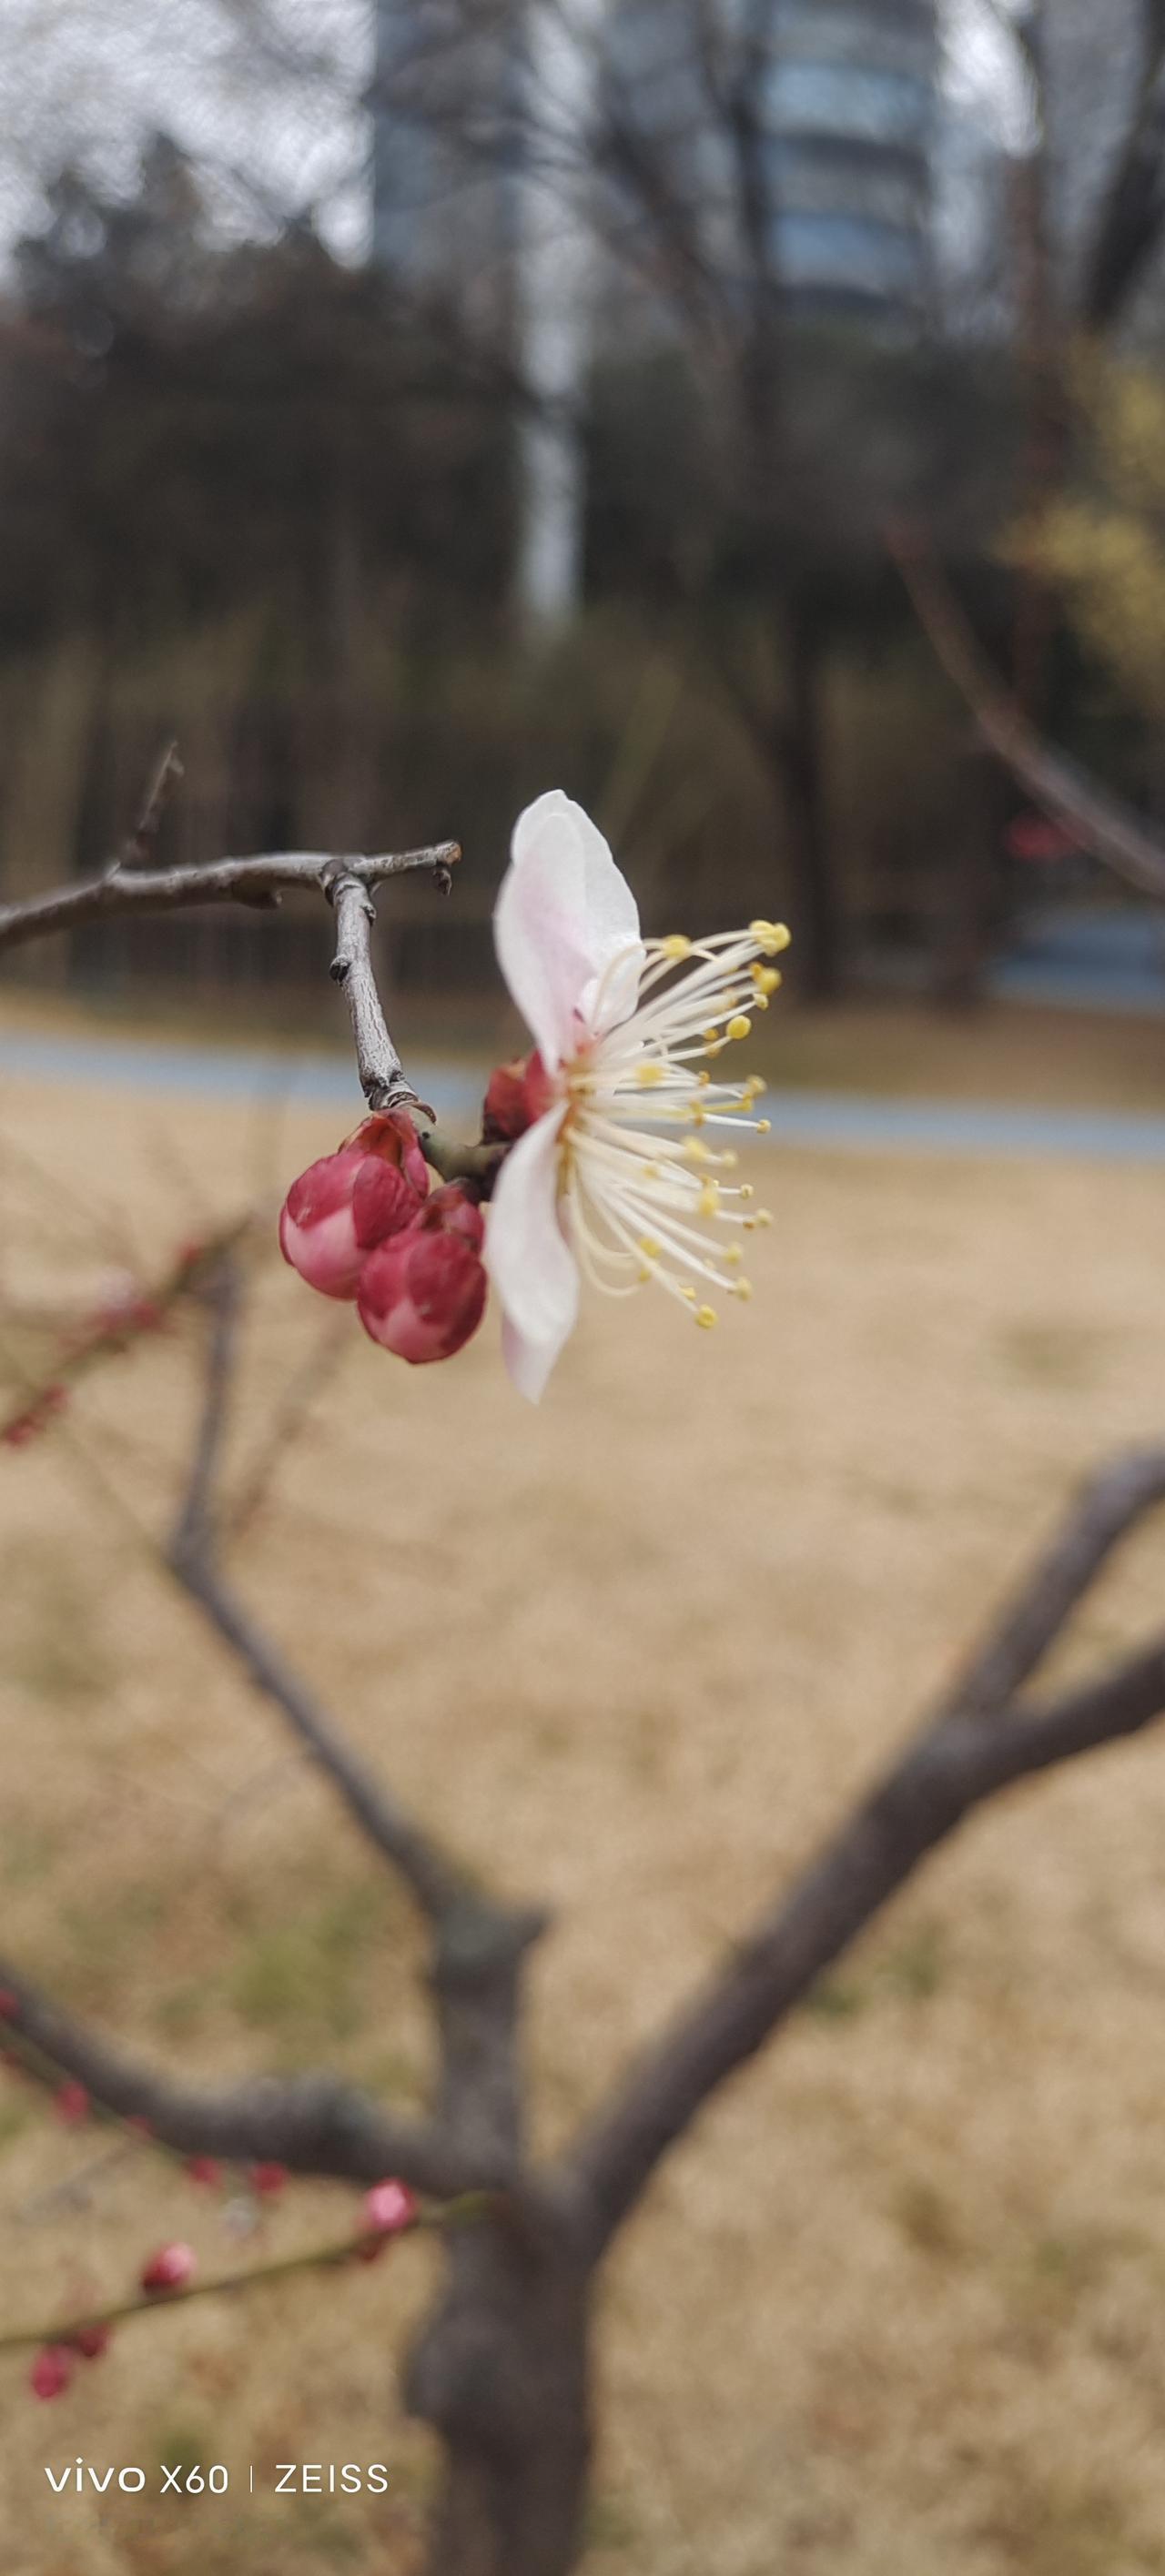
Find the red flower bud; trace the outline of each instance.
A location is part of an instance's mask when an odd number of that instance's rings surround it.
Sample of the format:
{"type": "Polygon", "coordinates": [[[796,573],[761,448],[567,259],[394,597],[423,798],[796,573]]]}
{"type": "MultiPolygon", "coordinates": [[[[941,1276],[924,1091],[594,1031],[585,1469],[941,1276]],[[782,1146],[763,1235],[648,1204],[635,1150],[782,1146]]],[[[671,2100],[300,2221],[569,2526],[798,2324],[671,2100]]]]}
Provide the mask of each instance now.
{"type": "Polygon", "coordinates": [[[54,2107],[57,2117],[67,2125],[73,2126],[82,2124],[88,2117],[90,2109],[90,2097],[85,2087],[79,2081],[71,2080],[61,2086],[54,2095],[54,2107]]]}
{"type": "Polygon", "coordinates": [[[327,1296],[348,1300],[354,1298],[364,1262],[371,1249],[411,1223],[423,1201],[413,1179],[397,1164],[357,1142],[313,1164],[291,1186],[279,1220],[279,1241],[285,1258],[311,1286],[327,1296]]]}
{"type": "Polygon", "coordinates": [[[281,2193],[285,2187],[288,2179],[287,2169],[277,2162],[262,2162],[254,2165],[251,2169],[249,2178],[254,2191],[261,2196],[274,2197],[281,2193]]]}
{"type": "Polygon", "coordinates": [[[487,1279],[479,1253],[485,1229],[480,1209],[456,1183],[434,1191],[411,1227],[371,1253],[362,1270],[357,1302],[361,1320],[372,1339],[414,1365],[448,1358],[462,1348],[480,1324],[486,1305],[487,1279]]]}
{"type": "Polygon", "coordinates": [[[407,2185],[396,2179],[388,2179],[369,2190],[365,2196],[363,2211],[366,2229],[385,2239],[404,2232],[415,2224],[419,2214],[419,2204],[416,2196],[407,2185]]]}
{"type": "Polygon", "coordinates": [[[420,1198],[426,1197],[429,1184],[429,1170],[411,1118],[401,1111],[375,1112],[364,1120],[351,1137],[345,1140],[348,1147],[359,1147],[364,1153],[373,1155],[402,1172],[420,1198]]]}
{"type": "Polygon", "coordinates": [[[29,2383],[38,2399],[48,2401],[60,2395],[70,2383],[75,2365],[74,2354],[62,2343],[45,2346],[38,2354],[31,2368],[29,2383]]]}
{"type": "Polygon", "coordinates": [[[196,2257],[191,2247],[183,2242],[169,2242],[153,2255],[140,2275],[140,2287],[147,2292],[171,2292],[185,2288],[194,2276],[196,2269],[196,2257]]]}
{"type": "Polygon", "coordinates": [[[6,1988],[0,1988],[0,2020],[16,2018],[20,2012],[19,1999],[13,1991],[6,1988]]]}
{"type": "Polygon", "coordinates": [[[542,1116],[551,1105],[553,1090],[539,1052],[535,1050],[526,1058],[516,1060],[495,1070],[488,1085],[483,1108],[482,1135],[485,1143],[513,1142],[542,1116]]]}
{"type": "Polygon", "coordinates": [[[90,2325],[78,2328],[69,2339],[71,2349],[83,2359],[92,2360],[103,2356],[108,2348],[111,2337],[111,2326],[104,2322],[96,2322],[90,2325]]]}
{"type": "Polygon", "coordinates": [[[222,2181],[222,2169],[218,2161],[208,2156],[198,2155],[186,2159],[186,2171],[189,2179],[196,2184],[209,2188],[217,2188],[222,2181]]]}

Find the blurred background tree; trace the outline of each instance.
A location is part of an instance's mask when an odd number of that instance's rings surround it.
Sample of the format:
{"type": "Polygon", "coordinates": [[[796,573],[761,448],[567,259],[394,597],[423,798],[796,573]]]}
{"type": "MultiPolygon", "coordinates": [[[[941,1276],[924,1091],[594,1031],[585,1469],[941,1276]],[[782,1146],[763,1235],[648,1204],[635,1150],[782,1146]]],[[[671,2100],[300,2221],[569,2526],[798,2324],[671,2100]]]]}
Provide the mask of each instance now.
{"type": "MultiPolygon", "coordinates": [[[[1001,570],[999,537],[1062,498],[1074,408],[1072,354],[1083,331],[1155,369],[1160,338],[1165,21],[1150,0],[1021,8],[985,0],[593,0],[572,14],[509,0],[339,0],[321,13],[287,0],[215,0],[137,31],[115,0],[88,12],[62,3],[14,30],[3,202],[12,249],[1,326],[0,853],[13,888],[101,859],[162,731],[182,733],[191,780],[176,855],[320,836],[356,842],[465,825],[500,859],[505,816],[553,770],[616,830],[659,921],[679,904],[793,910],[800,991],[819,998],[891,968],[972,992],[1008,917],[1007,786],[968,750],[964,715],[936,678],[884,553],[884,526],[903,511],[930,526],[1027,707],[1142,795],[1149,769],[1139,696],[1091,688],[1092,630],[1063,627],[1048,537],[1001,570]]],[[[413,983],[477,972],[492,879],[484,867],[479,906],[441,956],[404,906],[395,964],[413,983]]],[[[78,942],[69,972],[118,986],[177,952],[166,928],[78,942]]],[[[263,944],[244,924],[200,926],[196,959],[207,982],[271,979],[263,944]]],[[[294,937],[278,975],[303,972],[294,937]]]]}

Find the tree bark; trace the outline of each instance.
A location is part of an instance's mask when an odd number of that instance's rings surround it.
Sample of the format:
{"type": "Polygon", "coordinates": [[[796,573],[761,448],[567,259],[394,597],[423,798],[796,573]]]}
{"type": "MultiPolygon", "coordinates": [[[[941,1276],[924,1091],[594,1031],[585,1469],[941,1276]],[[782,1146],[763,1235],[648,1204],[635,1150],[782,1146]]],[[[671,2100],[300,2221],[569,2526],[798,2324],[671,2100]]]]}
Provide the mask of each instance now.
{"type": "Polygon", "coordinates": [[[406,2392],[410,2410],[435,2426],[445,2446],[445,2475],[431,2530],[426,2576],[568,2576],[582,2552],[585,2493],[591,2446],[588,2386],[589,2272],[560,2222],[527,2233],[513,2222],[490,2219],[458,2233],[450,2246],[450,2277],[446,2297],[424,2331],[411,2363],[406,2392]]]}
{"type": "Polygon", "coordinates": [[[773,764],[785,821],[787,860],[791,884],[796,970],[799,990],[809,1000],[826,1003],[840,995],[844,973],[842,909],[826,808],[826,771],[822,693],[824,658],[820,626],[811,601],[803,592],[794,592],[779,609],[779,628],[786,673],[786,704],[772,734],[773,764]]]}

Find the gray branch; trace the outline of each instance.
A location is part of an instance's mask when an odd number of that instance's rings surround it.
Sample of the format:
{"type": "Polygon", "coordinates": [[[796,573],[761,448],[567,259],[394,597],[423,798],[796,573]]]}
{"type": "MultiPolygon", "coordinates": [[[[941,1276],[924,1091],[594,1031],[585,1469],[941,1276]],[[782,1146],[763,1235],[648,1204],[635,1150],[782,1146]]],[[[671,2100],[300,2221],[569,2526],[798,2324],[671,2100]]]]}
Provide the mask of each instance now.
{"type": "Polygon", "coordinates": [[[225,1255],[217,1266],[208,1291],[210,1317],[204,1398],[188,1487],[167,1559],[178,1581],[339,1794],[360,1829],[406,1881],[423,1912],[437,1923],[464,1900],[465,1882],[360,1759],[235,1597],[218,1564],[215,1497],[233,1375],[239,1292],[238,1267],[225,1255]]]}
{"type": "Polygon", "coordinates": [[[349,1007],[359,1078],[371,1111],[415,1110],[433,1124],[436,1112],[422,1104],[408,1080],[386,1024],[372,964],[371,941],[376,915],[371,892],[359,878],[348,873],[334,878],[330,890],[337,921],[337,947],[330,971],[333,979],[342,986],[349,1007]]]}
{"type": "Polygon", "coordinates": [[[168,1558],[184,1590],[332,1785],[365,1836],[404,1880],[433,1931],[432,1976],[441,2034],[440,2133],[456,2140],[458,2155],[474,2165],[478,2180],[520,2175],[522,2144],[516,2047],[521,1962],[546,1923],[538,1909],[509,1907],[487,1896],[383,1786],[237,1599],[219,1566],[216,1497],[235,1357],[239,1287],[238,1268],[228,1253],[219,1263],[206,1292],[210,1315],[204,1400],[187,1491],[168,1558]]]}
{"type": "Polygon", "coordinates": [[[98,919],[182,910],[194,906],[234,902],[263,909],[277,908],[282,892],[297,889],[327,893],[339,878],[368,888],[405,873],[428,870],[442,885],[462,854],[457,843],[443,843],[398,854],[338,857],[333,854],[298,852],[240,858],[228,857],[203,866],[150,871],[114,862],[101,876],[71,884],[21,902],[0,906],[0,950],[98,919]]]}
{"type": "Polygon", "coordinates": [[[322,2072],[285,2081],[261,2079],[222,2089],[187,2087],[122,2053],[102,2035],[47,2000],[18,1969],[0,1961],[0,1978],[13,2003],[4,2025],[25,2038],[53,2069],[81,2083],[97,2106],[121,2118],[144,2121],[160,2143],[182,2154],[206,2154],[234,2162],[278,2162],[292,2171],[369,2183],[393,2174],[442,2199],[502,2181],[501,2173],[484,2171],[482,2158],[467,2159],[450,2135],[426,2123],[396,2119],[360,2091],[322,2072]]]}
{"type": "Polygon", "coordinates": [[[1043,1704],[1015,1700],[1014,1693],[1051,1646],[1118,1540],[1165,1497],[1165,1458],[1155,1452],[1123,1463],[1092,1482],[958,1687],[827,1844],[793,1892],[768,1913],[628,2076],[569,2157],[561,2178],[596,2261],[643,2192],[661,2158],[686,2131],[715,2090],[767,2042],[812,1986],[936,1847],[981,1803],[1023,1778],[1137,1732],[1165,1714],[1165,1637],[1090,1683],[1043,1704]]]}

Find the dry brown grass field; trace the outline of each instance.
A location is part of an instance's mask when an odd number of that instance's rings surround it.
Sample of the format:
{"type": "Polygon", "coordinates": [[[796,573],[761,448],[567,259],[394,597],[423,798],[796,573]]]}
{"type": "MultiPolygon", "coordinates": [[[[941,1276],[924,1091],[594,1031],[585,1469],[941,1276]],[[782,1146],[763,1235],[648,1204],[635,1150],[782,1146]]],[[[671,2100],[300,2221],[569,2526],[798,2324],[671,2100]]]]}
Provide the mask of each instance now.
{"type": "MultiPolygon", "coordinates": [[[[352,1335],[236,1559],[248,1599],[398,1787],[511,1892],[549,1900],[557,1918],[535,1970],[529,2040],[543,2147],[561,2142],[620,2064],[788,1875],[930,1699],[1089,1464],[1165,1426],[1165,1191],[1159,1171],[1041,1162],[769,1154],[759,1175],[777,1222],[759,1247],[756,1302],[704,1338],[650,1301],[589,1311],[541,1411],[522,1408],[501,1373],[494,1323],[447,1369],[409,1372],[352,1335]]],[[[600,2323],[601,2437],[588,2576],[1157,2576],[1165,2564],[1165,1731],[1011,1795],[946,1848],[672,2160],[611,2264],[600,2323]]],[[[393,1887],[149,1555],[173,1501],[193,1404],[193,1326],[186,1321],[94,1378],[51,1436],[0,1465],[3,1949],[144,2054],[193,2076],[329,2062],[397,2100],[420,2095],[430,2060],[413,1925],[393,1887]]],[[[398,2413],[398,2357],[436,2272],[420,2240],[379,2265],[133,2323],[51,2408],[26,2395],[22,2363],[0,2362],[2,2576],[277,2576],[416,2569],[432,2452],[398,2413]],[[236,2484],[227,2499],[53,2498],[43,2472],[79,2455],[98,2464],[224,2460],[236,2484]],[[263,2490],[279,2460],[388,2463],[388,2497],[278,2498],[263,2490]]],[[[145,1263],[335,1142],[335,1121],[10,1083],[0,1117],[2,1287],[11,1309],[51,1293],[82,1306],[127,1258],[145,1263]]],[[[120,2293],[153,2242],[189,2234],[209,2272],[248,2259],[212,2204],[151,2151],[54,2125],[37,2094],[0,2077],[0,2304],[10,2326],[120,2293]]],[[[233,1452],[239,1480],[327,1313],[274,1258],[258,1273],[233,1452]]],[[[1089,1605],[1070,1652],[1081,1667],[1160,1620],[1159,1532],[1148,1531],[1089,1605]]],[[[352,2211],[341,2191],[297,2186],[265,2218],[259,2254],[327,2238],[352,2211]]],[[[29,1330],[9,1319],[9,1366],[27,1365],[29,1330]]]]}

